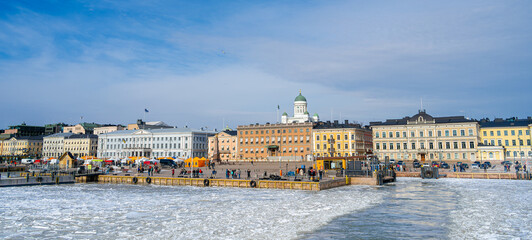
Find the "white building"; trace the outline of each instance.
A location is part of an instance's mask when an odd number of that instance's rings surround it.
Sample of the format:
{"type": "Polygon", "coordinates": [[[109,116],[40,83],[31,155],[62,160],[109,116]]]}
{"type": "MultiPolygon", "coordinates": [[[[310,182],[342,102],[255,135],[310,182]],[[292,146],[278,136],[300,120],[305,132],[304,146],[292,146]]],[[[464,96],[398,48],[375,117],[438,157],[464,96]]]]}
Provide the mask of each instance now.
{"type": "Polygon", "coordinates": [[[307,110],[307,101],[305,97],[301,95],[301,91],[300,94],[295,98],[294,103],[294,116],[290,118],[286,112],[282,115],[281,119],[281,123],[285,124],[288,123],[293,123],[314,122],[318,122],[319,118],[318,114],[314,114],[314,116],[310,117],[310,115],[308,111],[307,110]]]}
{"type": "Polygon", "coordinates": [[[64,152],[64,146],[65,138],[67,138],[75,134],[71,133],[67,132],[68,133],[58,133],[43,137],[43,152],[42,156],[48,158],[59,158],[64,152]]]}
{"type": "Polygon", "coordinates": [[[168,128],[164,129],[150,129],[124,130],[101,134],[98,137],[98,157],[103,158],[147,157],[148,158],[171,157],[185,158],[194,157],[207,157],[208,153],[208,137],[214,135],[214,132],[199,130],[195,130],[187,128],[168,128]]]}

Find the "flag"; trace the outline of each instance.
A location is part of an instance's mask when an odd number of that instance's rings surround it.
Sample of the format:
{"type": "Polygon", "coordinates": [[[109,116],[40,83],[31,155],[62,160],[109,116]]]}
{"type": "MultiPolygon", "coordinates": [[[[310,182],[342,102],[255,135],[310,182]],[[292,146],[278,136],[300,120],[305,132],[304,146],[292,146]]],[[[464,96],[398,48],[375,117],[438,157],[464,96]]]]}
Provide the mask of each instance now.
{"type": "Polygon", "coordinates": [[[123,143],[126,143],[126,140],[124,139],[122,139],[123,143]]]}
{"type": "Polygon", "coordinates": [[[143,110],[147,113],[150,111],[147,109],[143,110]]]}

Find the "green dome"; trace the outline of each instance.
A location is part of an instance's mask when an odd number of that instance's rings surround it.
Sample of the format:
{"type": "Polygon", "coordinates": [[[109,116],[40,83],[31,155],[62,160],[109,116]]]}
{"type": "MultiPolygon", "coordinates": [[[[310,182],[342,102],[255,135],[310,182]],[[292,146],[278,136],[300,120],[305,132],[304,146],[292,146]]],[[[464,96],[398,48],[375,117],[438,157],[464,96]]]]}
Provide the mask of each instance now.
{"type": "Polygon", "coordinates": [[[309,114],[309,112],[307,111],[305,111],[304,114],[309,114]]]}
{"type": "Polygon", "coordinates": [[[316,113],[315,112],[314,116],[318,117],[320,116],[316,113]]]}
{"type": "Polygon", "coordinates": [[[281,115],[286,116],[287,116],[289,115],[285,112],[281,115]]]}
{"type": "Polygon", "coordinates": [[[301,95],[301,92],[295,99],[294,101],[305,101],[306,102],[307,101],[305,97],[301,95]]]}

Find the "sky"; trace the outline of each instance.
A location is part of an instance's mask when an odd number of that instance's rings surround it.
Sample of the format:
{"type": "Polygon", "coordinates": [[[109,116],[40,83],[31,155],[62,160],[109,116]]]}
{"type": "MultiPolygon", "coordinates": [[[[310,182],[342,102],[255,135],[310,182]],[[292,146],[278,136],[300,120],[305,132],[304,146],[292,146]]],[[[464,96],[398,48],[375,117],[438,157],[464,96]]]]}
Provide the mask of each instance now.
{"type": "Polygon", "coordinates": [[[522,118],[532,115],[532,1],[501,0],[463,1],[355,1],[142,1],[46,1],[0,0],[0,129],[17,124],[41,125],[60,122],[76,124],[82,121],[106,124],[128,124],[142,118],[148,121],[163,121],[172,126],[217,129],[255,123],[276,122],[283,112],[293,115],[293,101],[300,91],[307,98],[309,114],[318,113],[321,120],[347,120],[364,124],[415,115],[421,106],[434,117],[463,116],[477,119],[516,116],[522,118]]]}

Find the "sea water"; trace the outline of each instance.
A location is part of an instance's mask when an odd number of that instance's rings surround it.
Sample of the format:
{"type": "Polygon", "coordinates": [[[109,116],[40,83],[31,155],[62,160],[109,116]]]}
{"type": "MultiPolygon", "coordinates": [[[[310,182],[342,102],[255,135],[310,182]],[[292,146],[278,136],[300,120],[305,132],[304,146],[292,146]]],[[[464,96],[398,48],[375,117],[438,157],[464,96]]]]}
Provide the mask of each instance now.
{"type": "Polygon", "coordinates": [[[0,189],[0,239],[174,239],[431,239],[528,239],[532,238],[531,209],[530,205],[532,181],[442,179],[432,180],[401,178],[397,183],[385,186],[350,186],[315,192],[311,191],[200,187],[122,185],[118,184],[85,184],[4,188],[0,189]]]}

